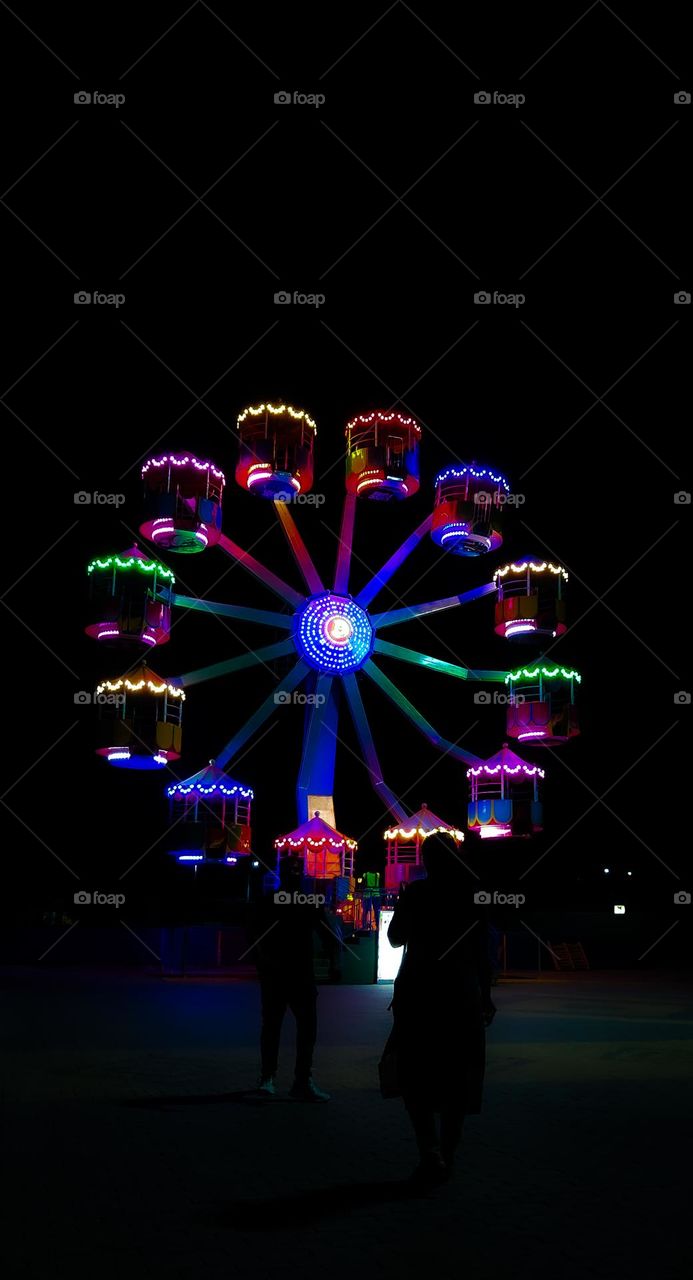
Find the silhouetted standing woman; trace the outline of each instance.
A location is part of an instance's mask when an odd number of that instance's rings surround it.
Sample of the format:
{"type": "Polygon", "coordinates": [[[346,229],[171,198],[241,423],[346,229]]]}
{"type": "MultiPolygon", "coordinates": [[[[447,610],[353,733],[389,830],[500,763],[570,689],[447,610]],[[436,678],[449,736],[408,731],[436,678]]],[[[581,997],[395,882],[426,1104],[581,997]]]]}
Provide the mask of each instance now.
{"type": "Polygon", "coordinates": [[[485,1030],[496,1012],[491,1000],[488,928],[481,908],[474,904],[472,886],[451,836],[430,836],[423,845],[423,859],[428,878],[408,884],[398,901],[387,936],[394,947],[406,946],[393,994],[394,1032],[398,1083],[415,1132],[420,1158],[414,1179],[423,1184],[435,1184],[449,1178],[465,1115],[480,1113],[485,1062],[485,1030]],[[440,1114],[440,1136],[436,1124],[436,1114],[440,1114]]]}

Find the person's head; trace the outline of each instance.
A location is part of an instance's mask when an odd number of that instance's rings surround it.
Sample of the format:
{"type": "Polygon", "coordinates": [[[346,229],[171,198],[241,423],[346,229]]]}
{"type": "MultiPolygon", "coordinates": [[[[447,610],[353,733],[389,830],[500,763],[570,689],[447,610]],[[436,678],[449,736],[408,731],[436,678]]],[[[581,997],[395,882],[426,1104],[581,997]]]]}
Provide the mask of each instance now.
{"type": "Polygon", "coordinates": [[[453,836],[446,833],[437,833],[426,838],[422,846],[422,860],[429,880],[436,884],[453,883],[460,879],[464,871],[464,866],[460,858],[456,842],[453,836]]]}
{"type": "Polygon", "coordinates": [[[299,891],[301,887],[303,875],[303,859],[299,856],[290,854],[280,858],[279,871],[279,876],[280,886],[283,890],[292,891],[299,891]]]}

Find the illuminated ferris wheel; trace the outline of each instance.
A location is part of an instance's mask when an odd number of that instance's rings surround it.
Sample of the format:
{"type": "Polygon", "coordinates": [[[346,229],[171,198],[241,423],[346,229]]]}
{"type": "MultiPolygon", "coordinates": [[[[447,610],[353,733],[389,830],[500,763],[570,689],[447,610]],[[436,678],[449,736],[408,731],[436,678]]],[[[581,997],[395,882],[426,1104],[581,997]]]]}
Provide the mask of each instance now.
{"type": "Polygon", "coordinates": [[[114,766],[161,769],[180,756],[183,701],[194,686],[285,657],[295,659],[275,690],[216,752],[209,794],[221,785],[225,795],[233,793],[225,769],[282,703],[297,698],[306,705],[305,727],[297,763],[297,807],[299,824],[317,811],[334,823],[334,785],[339,715],[348,707],[372,785],[389,812],[402,824],[409,816],[384,777],[362,698],[361,683],[367,679],[440,751],[466,764],[470,787],[467,829],[482,836],[529,835],[542,827],[539,786],[544,774],[505,747],[487,762],[443,736],[382,669],[379,658],[392,659],[461,681],[504,684],[507,694],[506,736],[533,745],[564,743],[578,732],[575,704],[579,673],[542,659],[515,670],[474,670],[387,640],[388,628],[495,595],[495,631],[510,641],[543,643],[564,633],[566,570],[534,556],[498,568],[491,581],[443,598],[379,611],[373,604],[381,591],[427,533],[439,549],[474,560],[499,549],[509,481],[491,467],[463,463],[446,466],[436,477],[432,510],[360,590],[350,591],[353,531],[358,502],[399,502],[418,492],[421,427],[411,415],[377,410],[355,416],[346,426],[346,488],[333,578],[322,580],[290,510],[312,490],[316,424],[306,412],[285,404],[262,404],[245,409],[237,418],[239,454],[234,477],[243,491],[272,503],[304,583],[299,591],[222,532],[223,471],[184,452],[150,458],[142,468],[146,507],[140,531],[159,551],[191,555],[214,546],[251,574],[282,602],[282,611],[178,594],[172,571],[137,548],[90,564],[96,619],[87,630],[99,643],[157,648],[168,641],[173,609],[191,609],[264,626],[276,636],[260,648],[163,680],[148,667],[98,686],[103,698],[119,694],[100,753],[114,766]]]}

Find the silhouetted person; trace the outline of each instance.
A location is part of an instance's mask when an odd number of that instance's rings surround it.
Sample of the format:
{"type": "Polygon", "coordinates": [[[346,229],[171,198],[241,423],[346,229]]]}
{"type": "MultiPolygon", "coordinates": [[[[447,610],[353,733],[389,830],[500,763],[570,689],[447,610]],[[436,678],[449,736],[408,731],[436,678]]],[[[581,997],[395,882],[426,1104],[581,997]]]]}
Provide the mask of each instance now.
{"type": "Polygon", "coordinates": [[[408,884],[398,900],[387,936],[394,947],[407,946],[394,987],[393,1006],[398,1082],[416,1137],[421,1162],[413,1177],[421,1183],[438,1183],[451,1175],[455,1151],[461,1138],[464,1115],[480,1113],[485,1060],[485,1030],[496,1012],[490,997],[490,971],[487,926],[480,908],[473,903],[473,888],[450,836],[429,836],[423,844],[423,859],[428,878],[408,884]],[[440,1136],[436,1126],[436,1113],[440,1114],[440,1136]]]}
{"type": "Polygon", "coordinates": [[[251,928],[262,997],[261,1074],[258,1092],[267,1098],[275,1096],[281,1028],[287,1006],[296,1019],[296,1052],[295,1075],[291,1096],[302,1101],[327,1102],[331,1096],[318,1088],[312,1080],[312,1062],[317,1029],[316,1003],[317,995],[313,965],[315,931],[330,955],[330,976],[339,977],[339,957],[341,942],[328,922],[323,906],[296,901],[296,896],[304,894],[302,858],[289,856],[280,860],[280,891],[265,894],[254,913],[251,928]]]}

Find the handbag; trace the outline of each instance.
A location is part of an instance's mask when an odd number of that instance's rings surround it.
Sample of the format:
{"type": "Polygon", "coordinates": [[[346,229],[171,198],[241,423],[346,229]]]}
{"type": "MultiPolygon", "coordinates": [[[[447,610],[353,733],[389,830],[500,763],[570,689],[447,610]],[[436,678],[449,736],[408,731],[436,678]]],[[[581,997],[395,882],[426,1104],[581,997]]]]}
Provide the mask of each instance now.
{"type": "Polygon", "coordinates": [[[385,1099],[401,1097],[398,1074],[398,1058],[396,1048],[395,1032],[393,1028],[384,1047],[381,1059],[378,1064],[378,1070],[381,1096],[385,1099]]]}

